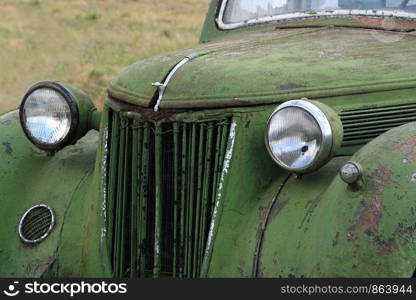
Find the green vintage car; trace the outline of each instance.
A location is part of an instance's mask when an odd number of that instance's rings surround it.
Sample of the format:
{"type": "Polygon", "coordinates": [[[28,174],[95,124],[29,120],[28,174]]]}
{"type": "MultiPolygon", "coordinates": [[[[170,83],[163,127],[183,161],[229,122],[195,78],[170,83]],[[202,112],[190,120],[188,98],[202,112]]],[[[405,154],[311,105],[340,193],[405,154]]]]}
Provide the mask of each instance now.
{"type": "Polygon", "coordinates": [[[303,277],[413,277],[416,264],[416,0],[212,0],[203,29],[199,46],[144,60],[129,67],[109,84],[107,100],[102,111],[96,110],[86,94],[75,87],[57,82],[41,82],[31,87],[24,97],[19,110],[0,116],[0,220],[0,277],[303,277]]]}

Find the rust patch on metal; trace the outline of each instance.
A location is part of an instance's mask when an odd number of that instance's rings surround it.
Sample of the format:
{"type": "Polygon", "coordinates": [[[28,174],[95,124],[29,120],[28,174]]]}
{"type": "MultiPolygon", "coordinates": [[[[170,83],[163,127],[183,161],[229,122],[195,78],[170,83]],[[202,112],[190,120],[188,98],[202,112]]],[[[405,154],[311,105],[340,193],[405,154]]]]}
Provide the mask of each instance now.
{"type": "Polygon", "coordinates": [[[403,162],[407,163],[409,161],[407,160],[416,161],[416,137],[414,137],[409,139],[404,142],[394,146],[393,149],[394,151],[401,152],[406,156],[406,161],[403,162]]]}
{"type": "Polygon", "coordinates": [[[354,232],[349,232],[347,235],[347,239],[351,244],[352,242],[353,248],[353,250],[356,250],[360,248],[359,244],[358,243],[359,239],[358,235],[354,232]]]}
{"type": "Polygon", "coordinates": [[[378,166],[371,175],[372,187],[367,195],[366,200],[361,201],[356,215],[358,219],[355,225],[350,230],[363,230],[366,232],[377,232],[381,217],[382,201],[384,197],[384,189],[386,185],[394,185],[399,186],[399,184],[392,179],[393,172],[380,164],[378,166]]]}
{"type": "Polygon", "coordinates": [[[391,177],[393,176],[393,172],[390,170],[384,167],[383,165],[379,164],[376,170],[373,172],[372,177],[374,180],[383,186],[387,185],[387,184],[399,186],[399,183],[392,180],[391,177]]]}
{"type": "Polygon", "coordinates": [[[286,177],[280,185],[277,192],[275,197],[272,200],[263,217],[263,219],[257,232],[257,241],[256,248],[254,256],[254,260],[252,273],[252,277],[258,277],[260,274],[259,266],[260,258],[260,253],[261,251],[264,238],[265,231],[267,226],[270,219],[271,213],[278,200],[279,196],[282,191],[283,188],[291,177],[293,177],[291,173],[286,176],[286,177]]]}
{"type": "Polygon", "coordinates": [[[10,143],[8,142],[4,142],[2,143],[5,148],[5,153],[10,156],[13,154],[13,150],[10,143]]]}
{"type": "Polygon", "coordinates": [[[380,195],[380,190],[378,186],[376,192],[371,200],[371,202],[362,204],[358,213],[359,218],[356,224],[355,229],[362,229],[377,230],[379,223],[381,215],[381,205],[382,195],[380,195]]]}
{"type": "Polygon", "coordinates": [[[55,262],[56,258],[54,255],[43,260],[39,266],[38,267],[36,271],[36,276],[38,276],[40,277],[48,271],[54,262],[55,262]]]}
{"type": "Polygon", "coordinates": [[[375,251],[376,253],[376,255],[381,256],[389,254],[398,249],[398,246],[396,242],[395,238],[391,238],[384,240],[377,236],[376,236],[373,241],[376,247],[375,251]]]}
{"type": "Polygon", "coordinates": [[[236,270],[238,275],[242,278],[247,277],[247,275],[245,273],[244,269],[245,269],[244,265],[244,261],[240,260],[238,267],[237,265],[237,270],[236,270]]]}
{"type": "Polygon", "coordinates": [[[398,20],[400,19],[394,18],[371,18],[362,17],[358,18],[352,18],[356,20],[361,24],[365,26],[369,26],[373,27],[382,28],[385,30],[399,31],[408,32],[415,30],[416,22],[412,21],[398,20]]]}
{"type": "Polygon", "coordinates": [[[112,104],[116,106],[121,112],[125,112],[129,118],[128,114],[130,113],[130,118],[134,118],[136,113],[137,114],[139,118],[140,117],[150,120],[158,121],[164,119],[168,118],[173,115],[179,111],[172,110],[166,111],[159,111],[155,112],[153,109],[138,107],[140,106],[133,105],[115,100],[116,99],[110,99],[112,100],[112,104]]]}
{"type": "MultiPolygon", "coordinates": [[[[393,232],[387,236],[383,236],[383,231],[379,231],[380,220],[382,216],[383,203],[385,187],[398,186],[400,184],[393,179],[394,173],[383,165],[379,164],[375,170],[371,173],[371,180],[372,186],[366,194],[365,199],[361,201],[356,214],[357,220],[356,224],[351,227],[347,237],[349,242],[353,244],[353,250],[360,250],[359,240],[361,235],[356,232],[359,230],[370,239],[374,247],[374,254],[378,256],[383,256],[388,255],[398,250],[403,243],[408,244],[413,242],[416,229],[416,223],[410,226],[399,223],[393,232]]],[[[416,141],[415,139],[404,142],[396,147],[401,150],[406,151],[413,151],[412,146],[416,141]]]]}
{"type": "Polygon", "coordinates": [[[53,255],[44,259],[36,259],[32,261],[27,265],[26,269],[26,273],[28,274],[32,274],[36,277],[40,277],[46,273],[50,268],[55,261],[57,256],[53,255]]]}
{"type": "Polygon", "coordinates": [[[334,247],[338,244],[339,240],[340,233],[338,232],[337,231],[335,238],[336,239],[332,242],[332,246],[334,247]]]}
{"type": "Polygon", "coordinates": [[[271,219],[274,219],[279,213],[286,205],[288,203],[287,199],[286,201],[279,202],[278,201],[275,205],[272,210],[270,215],[271,219]]]}
{"type": "Polygon", "coordinates": [[[401,150],[405,152],[406,153],[411,153],[415,150],[416,144],[416,137],[406,140],[405,142],[398,145],[394,146],[394,150],[401,150]]]}
{"type": "Polygon", "coordinates": [[[281,90],[290,90],[300,88],[306,88],[306,86],[304,85],[293,83],[288,83],[290,84],[282,85],[278,88],[281,90]]]}
{"type": "Polygon", "coordinates": [[[11,125],[12,121],[10,120],[3,120],[5,121],[0,121],[0,125],[1,124],[6,126],[11,125]]]}
{"type": "Polygon", "coordinates": [[[414,234],[416,230],[416,223],[410,226],[405,226],[400,222],[390,237],[384,239],[379,235],[374,236],[373,242],[376,247],[376,254],[381,256],[389,254],[394,251],[399,249],[399,240],[403,241],[406,243],[412,243],[414,238],[414,234]]]}
{"type": "Polygon", "coordinates": [[[70,272],[64,272],[63,274],[63,278],[73,278],[74,277],[72,273],[70,272]]]}
{"type": "MultiPolygon", "coordinates": [[[[321,200],[324,194],[326,193],[327,189],[326,187],[315,199],[311,200],[310,200],[306,203],[305,208],[307,208],[305,215],[302,220],[298,228],[300,229],[305,226],[305,223],[309,223],[316,207],[317,207],[321,200]]],[[[305,231],[307,230],[306,228],[305,231]]]]}

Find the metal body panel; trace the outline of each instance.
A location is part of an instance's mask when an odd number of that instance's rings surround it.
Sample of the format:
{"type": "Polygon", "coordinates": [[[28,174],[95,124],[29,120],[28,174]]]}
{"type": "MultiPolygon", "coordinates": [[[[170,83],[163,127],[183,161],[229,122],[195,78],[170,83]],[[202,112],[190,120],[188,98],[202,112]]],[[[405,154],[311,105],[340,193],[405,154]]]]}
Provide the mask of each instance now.
{"type": "Polygon", "coordinates": [[[416,257],[414,233],[416,229],[416,219],[415,215],[416,203],[414,196],[416,191],[415,176],[416,165],[415,146],[415,122],[391,130],[372,141],[348,159],[360,163],[363,169],[363,181],[361,189],[353,190],[341,180],[337,173],[341,164],[346,158],[336,159],[315,174],[298,180],[293,178],[288,181],[280,193],[267,228],[260,259],[259,276],[266,277],[411,277],[415,271],[416,257]]]}
{"type": "MultiPolygon", "coordinates": [[[[139,131],[116,125],[111,127],[108,113],[102,113],[98,146],[96,133],[91,132],[76,143],[50,156],[33,147],[23,135],[16,112],[0,116],[0,217],[4,223],[0,228],[0,263],[0,277],[105,277],[126,275],[123,265],[145,264],[145,257],[137,250],[139,240],[150,239],[156,254],[151,262],[152,276],[162,276],[163,259],[164,233],[163,216],[169,208],[165,200],[170,191],[163,183],[172,181],[174,195],[169,203],[174,211],[174,244],[185,245],[185,254],[172,248],[173,276],[184,274],[205,277],[324,277],[337,276],[404,277],[413,275],[416,263],[414,235],[415,227],[416,156],[415,123],[396,127],[416,120],[415,22],[399,20],[391,35],[401,37],[396,43],[384,43],[373,35],[383,28],[380,22],[363,18],[311,20],[242,28],[223,32],[214,25],[219,1],[213,0],[201,37],[202,45],[139,62],[123,71],[109,86],[109,98],[105,105],[133,122],[153,124],[139,131]],[[267,152],[264,137],[267,121],[279,103],[304,97],[326,104],[339,115],[346,134],[336,157],[316,172],[298,179],[277,166],[267,152]],[[28,208],[41,203],[51,206],[56,214],[56,227],[42,243],[29,247],[21,242],[17,230],[20,218],[28,208]],[[353,191],[337,176],[340,167],[345,160],[355,160],[363,166],[364,182],[361,189],[353,191]],[[173,70],[177,71],[163,92],[160,111],[156,112],[151,108],[158,100],[157,87],[152,86],[152,82],[163,82],[173,70]],[[208,126],[198,128],[200,122],[211,124],[219,120],[229,120],[226,129],[214,130],[208,126]],[[154,213],[143,213],[152,209],[146,200],[138,204],[132,194],[141,199],[154,199],[154,213]],[[194,149],[217,153],[213,161],[204,160],[204,155],[194,149]],[[173,123],[169,130],[169,144],[164,138],[163,125],[173,123]],[[191,60],[176,70],[177,63],[193,53],[191,60]],[[180,266],[180,256],[186,256],[187,265],[180,266]],[[204,218],[206,206],[212,209],[208,218],[204,218]],[[143,226],[140,222],[153,222],[154,226],[143,226]],[[172,175],[165,175],[161,170],[170,170],[172,175]],[[186,240],[191,231],[196,238],[186,240]],[[129,177],[140,185],[129,184],[129,177]],[[213,171],[209,165],[222,166],[213,171]],[[204,205],[214,199],[212,207],[204,205]],[[154,167],[155,174],[145,171],[154,167]],[[193,225],[187,220],[200,220],[193,225]],[[181,132],[181,123],[188,129],[181,132]],[[184,210],[184,203],[193,209],[184,210]]],[[[95,112],[88,127],[98,128],[99,114],[95,112]]],[[[131,277],[146,276],[143,268],[129,272],[131,277]]]]}
{"type": "MultiPolygon", "coordinates": [[[[416,58],[415,53],[416,37],[400,33],[390,33],[400,35],[400,40],[394,43],[387,43],[377,38],[372,30],[353,28],[319,27],[313,28],[272,30],[238,35],[223,41],[205,44],[181,53],[172,54],[157,62],[154,67],[158,69],[158,65],[174,65],[188,54],[194,52],[206,51],[207,54],[196,58],[179,69],[164,92],[160,109],[207,108],[245,106],[274,103],[305,97],[312,99],[416,87],[416,79],[414,71],[416,67],[416,58]]],[[[116,79],[109,88],[110,94],[121,100],[138,105],[143,105],[138,96],[145,88],[149,102],[155,90],[151,85],[149,62],[137,64],[129,68],[116,79]],[[126,90],[126,94],[114,93],[120,87],[126,90]]]]}
{"type": "MultiPolygon", "coordinates": [[[[273,106],[234,111],[235,132],[227,148],[226,160],[220,180],[219,194],[215,207],[216,213],[211,225],[209,242],[205,255],[202,276],[212,277],[291,276],[410,276],[414,269],[413,232],[415,203],[409,198],[414,188],[413,175],[413,161],[412,134],[414,123],[394,129],[374,140],[351,158],[335,158],[322,169],[300,180],[290,177],[272,161],[265,148],[262,134],[273,106]],[[348,159],[358,160],[363,166],[367,185],[361,192],[351,192],[339,178],[337,172],[342,162],[348,159]],[[377,229],[373,219],[381,216],[380,212],[372,212],[374,207],[383,210],[386,206],[390,210],[382,215],[384,224],[377,229]],[[404,177],[401,171],[401,164],[409,167],[404,177]],[[395,211],[391,210],[399,199],[402,204],[395,211]],[[386,161],[382,168],[373,165],[382,161],[386,161]],[[340,264],[338,255],[343,255],[344,264],[340,264]],[[383,156],[374,161],[373,153],[383,156]],[[384,265],[376,261],[369,256],[382,260],[384,265]],[[371,264],[377,265],[380,269],[372,268],[371,264]],[[374,193],[382,190],[382,195],[374,193]],[[391,234],[390,238],[382,235],[391,234]]],[[[67,181],[58,185],[71,191],[71,197],[60,195],[57,201],[67,203],[64,226],[60,231],[62,210],[52,201],[51,206],[56,206],[60,240],[54,231],[46,241],[35,248],[23,249],[19,243],[11,244],[9,252],[15,255],[23,250],[24,257],[39,258],[35,263],[26,261],[20,256],[8,261],[4,255],[1,267],[4,276],[54,276],[69,277],[73,276],[102,277],[111,276],[109,259],[105,236],[106,208],[103,201],[106,197],[101,185],[105,171],[102,163],[107,160],[105,146],[108,120],[104,117],[101,130],[102,136],[94,172],[92,163],[95,152],[91,152],[90,163],[85,164],[88,151],[79,156],[85,167],[78,170],[84,176],[79,175],[72,186],[65,175],[55,176],[67,181]],[[15,264],[24,266],[19,273],[8,274],[6,270],[16,270],[15,264]],[[34,265],[37,273],[27,271],[34,265]]],[[[56,179],[49,178],[31,184],[30,190],[44,189],[43,198],[57,185],[56,179]]],[[[45,157],[39,153],[42,157],[43,168],[47,173],[56,171],[52,162],[60,157],[45,157]]],[[[20,241],[16,232],[7,232],[10,240],[20,241]]],[[[11,115],[2,118],[2,124],[13,122],[11,115]]],[[[71,173],[69,164],[59,172],[71,173]]],[[[79,147],[94,148],[94,143],[87,147],[81,140],[79,147]]],[[[192,115],[183,115],[191,123],[192,115]]],[[[14,197],[20,197],[19,193],[9,192],[14,197]]],[[[70,152],[70,148],[63,151],[61,155],[70,152]]]]}
{"type": "MultiPolygon", "coordinates": [[[[86,225],[88,218],[83,217],[79,219],[79,214],[94,215],[94,207],[87,207],[73,211],[75,203],[81,201],[88,203],[85,193],[90,189],[94,190],[90,184],[95,160],[97,144],[97,134],[92,132],[78,142],[76,146],[70,146],[50,158],[43,152],[35,148],[25,137],[20,125],[18,112],[14,111],[0,117],[0,197],[1,207],[0,214],[3,224],[0,228],[0,235],[2,239],[0,247],[0,277],[26,277],[57,276],[60,269],[61,254],[66,250],[75,251],[73,245],[82,243],[84,249],[94,243],[94,239],[86,239],[84,230],[90,231],[94,228],[86,225]],[[56,216],[56,225],[47,238],[40,243],[32,245],[23,243],[18,236],[18,224],[24,212],[31,207],[43,203],[49,205],[53,209],[56,216]],[[66,226],[78,228],[76,230],[66,228],[66,226]]],[[[72,270],[76,271],[76,261],[70,261],[72,270]]],[[[88,274],[79,270],[77,274],[88,274]]],[[[98,277],[105,273],[97,272],[98,277]]],[[[101,263],[93,267],[98,269],[101,263]]],[[[76,256],[74,251],[72,257],[76,256]]]]}

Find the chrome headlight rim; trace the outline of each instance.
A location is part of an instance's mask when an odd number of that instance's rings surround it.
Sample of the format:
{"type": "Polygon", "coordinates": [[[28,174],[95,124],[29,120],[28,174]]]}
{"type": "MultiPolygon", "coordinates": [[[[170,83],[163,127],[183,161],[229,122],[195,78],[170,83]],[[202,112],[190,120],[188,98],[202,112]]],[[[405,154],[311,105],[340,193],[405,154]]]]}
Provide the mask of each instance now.
{"type": "Polygon", "coordinates": [[[265,132],[265,142],[267,151],[271,157],[279,166],[288,171],[301,174],[313,171],[320,167],[322,163],[326,161],[330,156],[333,150],[334,140],[334,133],[330,122],[326,114],[321,109],[321,108],[311,101],[306,99],[299,99],[295,100],[290,100],[279,105],[270,116],[268,120],[265,132]],[[289,107],[294,107],[306,111],[315,121],[318,125],[321,133],[321,141],[319,145],[319,149],[314,159],[306,166],[302,168],[292,168],[288,166],[277,157],[273,152],[270,146],[269,137],[270,126],[273,118],[278,112],[289,107]]]}
{"type": "Polygon", "coordinates": [[[30,87],[28,91],[25,94],[22,100],[19,111],[20,122],[24,133],[29,140],[37,147],[42,150],[47,151],[57,151],[63,148],[69,144],[71,144],[72,140],[75,139],[77,130],[79,124],[80,114],[79,110],[78,105],[71,92],[65,87],[58,82],[48,81],[43,81],[37,83],[30,87]],[[46,88],[51,89],[55,91],[61,95],[68,105],[71,113],[70,127],[65,137],[57,142],[52,144],[50,143],[45,143],[40,141],[35,137],[31,133],[28,129],[26,125],[24,109],[27,100],[36,90],[46,88]]]}

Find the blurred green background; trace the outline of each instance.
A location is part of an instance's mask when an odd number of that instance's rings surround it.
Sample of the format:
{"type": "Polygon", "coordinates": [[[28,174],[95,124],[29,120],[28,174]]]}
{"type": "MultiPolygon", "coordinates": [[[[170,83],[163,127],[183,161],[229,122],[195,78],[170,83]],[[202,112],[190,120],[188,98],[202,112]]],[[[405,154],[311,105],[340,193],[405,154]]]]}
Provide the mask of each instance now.
{"type": "Polygon", "coordinates": [[[0,0],[0,111],[5,112],[17,107],[23,94],[33,83],[43,80],[56,80],[76,85],[88,93],[97,105],[101,106],[105,93],[105,88],[110,80],[125,67],[138,60],[193,45],[197,43],[210,0],[58,0],[0,0]]]}

